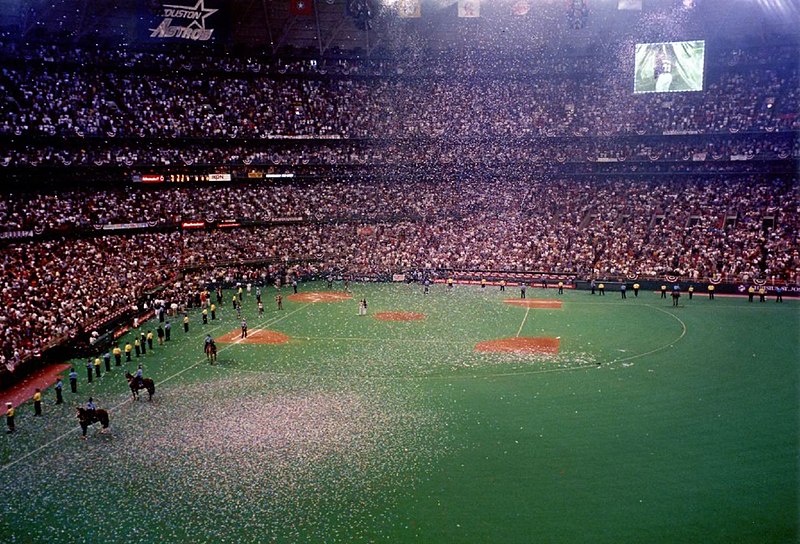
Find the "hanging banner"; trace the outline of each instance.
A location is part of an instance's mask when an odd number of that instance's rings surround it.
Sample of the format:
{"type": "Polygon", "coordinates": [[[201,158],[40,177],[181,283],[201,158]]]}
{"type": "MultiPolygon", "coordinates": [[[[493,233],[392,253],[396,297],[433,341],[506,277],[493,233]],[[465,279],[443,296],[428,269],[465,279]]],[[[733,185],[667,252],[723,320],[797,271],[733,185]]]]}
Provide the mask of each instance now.
{"type": "Polygon", "coordinates": [[[529,13],[531,5],[530,4],[530,0],[517,0],[512,6],[512,15],[514,16],[521,17],[525,16],[529,13]]]}
{"type": "Polygon", "coordinates": [[[458,0],[458,18],[476,18],[480,17],[480,0],[458,0]]]}
{"type": "Polygon", "coordinates": [[[398,16],[402,18],[421,18],[421,0],[400,0],[397,5],[398,16]]]}
{"type": "Polygon", "coordinates": [[[642,0],[618,0],[618,10],[627,10],[642,11],[642,0]]]}
{"type": "Polygon", "coordinates": [[[290,0],[290,13],[295,16],[313,16],[313,0],[290,0]]]}

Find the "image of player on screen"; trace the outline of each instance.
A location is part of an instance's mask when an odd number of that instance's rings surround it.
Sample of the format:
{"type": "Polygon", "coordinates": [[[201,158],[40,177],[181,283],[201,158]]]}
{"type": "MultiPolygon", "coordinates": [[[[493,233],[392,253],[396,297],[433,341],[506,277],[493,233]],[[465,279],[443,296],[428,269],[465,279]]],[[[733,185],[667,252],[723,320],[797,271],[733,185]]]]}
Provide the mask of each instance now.
{"type": "Polygon", "coordinates": [[[704,54],[704,41],[695,41],[693,42],[677,42],[642,44],[637,44],[635,54],[635,69],[634,92],[639,93],[646,92],[701,91],[703,86],[704,54]]]}
{"type": "Polygon", "coordinates": [[[663,44],[661,50],[656,53],[654,64],[655,92],[664,92],[669,91],[673,80],[672,70],[673,62],[666,49],[666,44],[663,44]]]}

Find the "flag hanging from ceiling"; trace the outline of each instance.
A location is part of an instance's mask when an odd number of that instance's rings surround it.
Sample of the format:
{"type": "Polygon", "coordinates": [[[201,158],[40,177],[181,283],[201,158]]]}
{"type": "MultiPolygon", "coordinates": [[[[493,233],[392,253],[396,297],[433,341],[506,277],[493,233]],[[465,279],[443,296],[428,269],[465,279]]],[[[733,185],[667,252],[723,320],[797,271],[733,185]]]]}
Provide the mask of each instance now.
{"type": "Polygon", "coordinates": [[[290,0],[290,14],[297,16],[309,16],[313,15],[313,0],[290,0]]]}
{"type": "Polygon", "coordinates": [[[404,18],[421,18],[421,0],[399,0],[397,9],[399,17],[404,18]]]}
{"type": "Polygon", "coordinates": [[[642,11],[642,0],[618,0],[618,10],[637,10],[642,11]]]}
{"type": "Polygon", "coordinates": [[[480,17],[480,0],[458,0],[458,17],[463,18],[475,18],[480,17]]]}
{"type": "Polygon", "coordinates": [[[523,16],[527,15],[530,10],[530,0],[517,0],[512,6],[512,14],[515,16],[523,16]]]}

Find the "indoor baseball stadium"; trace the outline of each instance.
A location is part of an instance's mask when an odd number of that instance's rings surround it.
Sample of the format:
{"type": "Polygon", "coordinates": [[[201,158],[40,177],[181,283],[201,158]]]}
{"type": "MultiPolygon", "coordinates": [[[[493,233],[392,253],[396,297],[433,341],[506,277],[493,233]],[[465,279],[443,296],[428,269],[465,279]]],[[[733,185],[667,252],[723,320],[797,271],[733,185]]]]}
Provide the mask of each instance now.
{"type": "Polygon", "coordinates": [[[795,0],[0,0],[0,403],[0,543],[81,544],[261,543],[608,544],[795,544],[800,539],[800,4],[795,0]]]}

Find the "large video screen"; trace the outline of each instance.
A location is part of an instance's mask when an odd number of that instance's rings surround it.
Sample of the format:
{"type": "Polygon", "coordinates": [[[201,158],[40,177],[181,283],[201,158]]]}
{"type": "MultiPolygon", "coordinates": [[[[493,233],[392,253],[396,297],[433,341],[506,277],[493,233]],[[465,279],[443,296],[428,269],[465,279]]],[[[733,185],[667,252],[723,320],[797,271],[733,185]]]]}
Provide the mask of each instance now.
{"type": "Polygon", "coordinates": [[[704,60],[705,42],[701,40],[693,41],[636,44],[635,57],[634,93],[703,91],[704,60]]]}

